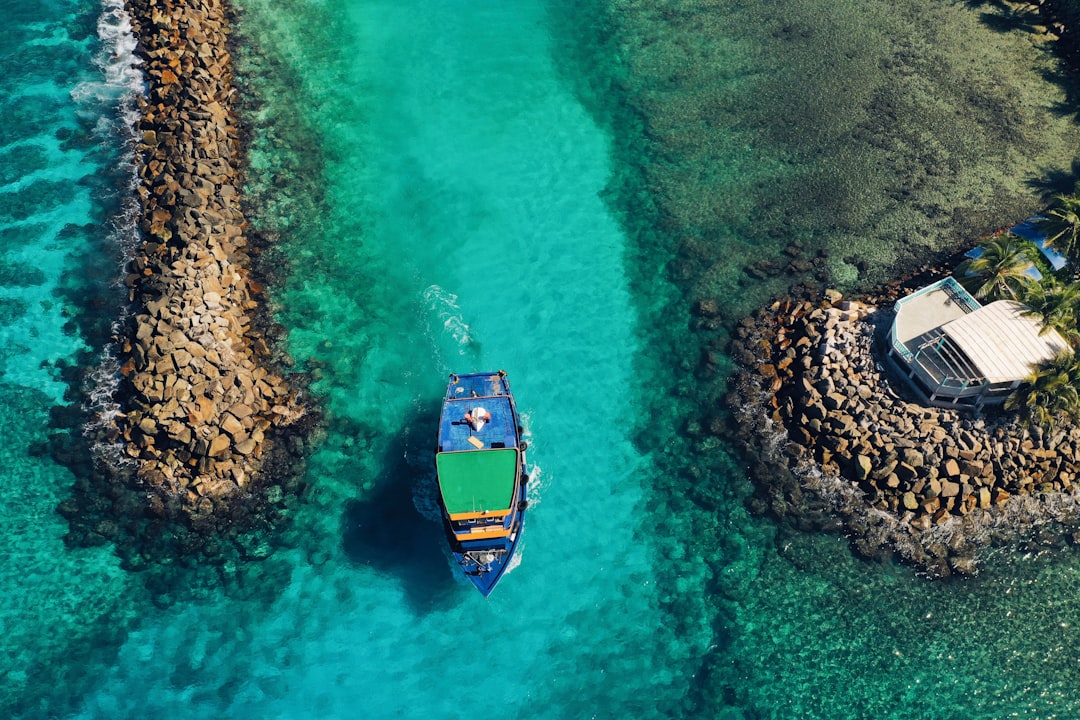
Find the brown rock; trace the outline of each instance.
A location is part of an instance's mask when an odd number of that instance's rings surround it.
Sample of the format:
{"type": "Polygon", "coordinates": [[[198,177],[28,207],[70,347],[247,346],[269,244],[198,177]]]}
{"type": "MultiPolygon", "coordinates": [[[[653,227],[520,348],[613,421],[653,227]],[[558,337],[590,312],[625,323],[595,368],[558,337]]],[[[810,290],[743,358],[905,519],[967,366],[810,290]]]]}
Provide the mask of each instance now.
{"type": "Polygon", "coordinates": [[[244,427],[241,421],[228,411],[223,416],[221,424],[221,428],[227,433],[235,439],[238,436],[244,432],[244,427]]]}
{"type": "Polygon", "coordinates": [[[871,459],[865,455],[859,454],[854,459],[854,465],[855,479],[860,482],[866,480],[873,468],[873,465],[871,459]]]}
{"type": "Polygon", "coordinates": [[[237,443],[235,447],[236,452],[242,455],[249,455],[253,452],[257,445],[255,438],[249,438],[237,443]]]}
{"type": "Polygon", "coordinates": [[[836,411],[843,407],[847,397],[836,392],[823,396],[822,403],[827,410],[832,411],[836,411]]]}
{"type": "Polygon", "coordinates": [[[903,448],[901,451],[902,462],[913,468],[918,468],[923,466],[924,462],[924,457],[922,453],[913,448],[903,448]]]}
{"type": "Polygon", "coordinates": [[[906,463],[900,462],[895,469],[895,473],[903,483],[914,483],[918,477],[918,474],[916,469],[906,463]]]}
{"type": "Polygon", "coordinates": [[[961,474],[976,477],[982,476],[986,473],[988,468],[993,469],[990,465],[975,461],[965,461],[960,464],[960,470],[961,474]]]}
{"type": "Polygon", "coordinates": [[[928,531],[932,525],[931,518],[928,514],[923,514],[911,520],[910,524],[913,529],[923,532],[928,531]]]}
{"type": "Polygon", "coordinates": [[[167,427],[167,431],[169,436],[179,443],[186,445],[191,441],[192,435],[191,427],[185,423],[177,421],[173,421],[167,427]]]}
{"type": "Polygon", "coordinates": [[[180,370],[188,366],[192,360],[192,355],[186,349],[178,349],[173,352],[172,358],[176,368],[180,370]]]}
{"type": "Polygon", "coordinates": [[[212,457],[218,457],[224,454],[229,448],[231,444],[231,439],[227,434],[221,433],[214,437],[210,442],[206,454],[212,457]]]}
{"type": "Polygon", "coordinates": [[[884,461],[879,461],[879,465],[877,470],[875,470],[872,476],[874,480],[880,480],[885,478],[894,473],[894,471],[899,463],[895,456],[895,454],[884,461]]]}
{"type": "Polygon", "coordinates": [[[819,403],[808,400],[804,413],[809,420],[825,421],[827,413],[824,407],[819,403]]]}
{"type": "Polygon", "coordinates": [[[926,497],[933,498],[940,496],[941,492],[941,482],[935,478],[931,478],[924,490],[924,494],[926,497]]]}

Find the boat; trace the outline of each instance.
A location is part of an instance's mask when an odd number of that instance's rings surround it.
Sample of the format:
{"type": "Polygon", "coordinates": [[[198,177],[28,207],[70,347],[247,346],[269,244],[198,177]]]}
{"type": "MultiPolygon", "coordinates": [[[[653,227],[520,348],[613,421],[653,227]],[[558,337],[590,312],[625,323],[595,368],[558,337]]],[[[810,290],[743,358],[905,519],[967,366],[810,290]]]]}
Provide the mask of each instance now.
{"type": "Polygon", "coordinates": [[[521,439],[522,429],[514,400],[504,370],[492,373],[455,374],[450,376],[440,418],[436,466],[444,524],[452,555],[466,577],[487,598],[505,573],[520,541],[527,504],[526,442],[521,439]]]}

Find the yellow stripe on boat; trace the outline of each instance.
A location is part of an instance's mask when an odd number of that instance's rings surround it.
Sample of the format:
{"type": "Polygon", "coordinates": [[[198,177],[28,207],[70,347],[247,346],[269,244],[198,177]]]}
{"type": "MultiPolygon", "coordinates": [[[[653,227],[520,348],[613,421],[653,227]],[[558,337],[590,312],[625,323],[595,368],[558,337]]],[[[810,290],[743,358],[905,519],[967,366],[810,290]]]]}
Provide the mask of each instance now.
{"type": "Polygon", "coordinates": [[[495,511],[488,511],[470,512],[450,514],[449,517],[452,521],[462,521],[472,519],[487,519],[487,518],[500,520],[505,519],[508,513],[506,509],[495,511]]]}
{"type": "Polygon", "coordinates": [[[510,530],[501,526],[497,526],[492,528],[486,528],[482,527],[472,528],[462,532],[454,531],[455,536],[459,541],[506,537],[510,536],[510,530]]]}

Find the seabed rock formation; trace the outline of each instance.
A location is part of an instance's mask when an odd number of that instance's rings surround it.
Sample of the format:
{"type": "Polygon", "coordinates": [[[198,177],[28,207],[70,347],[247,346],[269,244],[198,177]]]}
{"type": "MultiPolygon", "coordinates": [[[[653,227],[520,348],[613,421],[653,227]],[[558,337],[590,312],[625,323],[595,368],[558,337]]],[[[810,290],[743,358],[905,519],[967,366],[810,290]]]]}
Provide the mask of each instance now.
{"type": "MultiPolygon", "coordinates": [[[[908,292],[899,284],[852,302],[829,290],[823,299],[782,299],[741,322],[732,352],[740,367],[728,397],[738,443],[751,461],[750,470],[757,488],[753,508],[790,520],[802,529],[839,531],[848,535],[858,553],[874,559],[894,554],[934,577],[976,573],[981,548],[1024,541],[1051,547],[1076,541],[1080,518],[1080,428],[1062,424],[1050,431],[1026,430],[1008,415],[982,417],[950,409],[929,408],[914,401],[902,375],[892,372],[884,353],[874,347],[891,323],[893,302],[908,292]]],[[[908,285],[916,288],[945,274],[939,270],[908,285]]]]}
{"type": "Polygon", "coordinates": [[[268,326],[255,299],[263,290],[252,276],[251,250],[240,196],[242,151],[239,125],[232,107],[233,88],[225,2],[221,0],[130,0],[126,3],[147,84],[146,93],[138,99],[137,160],[140,243],[130,261],[126,278],[130,307],[116,340],[120,382],[115,398],[120,410],[99,429],[115,451],[105,461],[112,475],[143,494],[149,515],[211,526],[244,514],[238,507],[269,490],[270,503],[280,499],[281,487],[270,487],[270,477],[289,470],[281,461],[286,427],[303,428],[307,411],[299,393],[277,368],[281,365],[260,329],[268,326]]]}

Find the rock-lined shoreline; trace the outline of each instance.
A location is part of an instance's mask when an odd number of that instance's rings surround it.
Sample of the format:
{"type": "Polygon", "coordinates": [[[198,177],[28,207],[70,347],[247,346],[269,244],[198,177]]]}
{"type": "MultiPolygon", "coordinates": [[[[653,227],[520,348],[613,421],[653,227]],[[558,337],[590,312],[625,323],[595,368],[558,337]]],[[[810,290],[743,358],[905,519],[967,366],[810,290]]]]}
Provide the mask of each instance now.
{"type": "MultiPolygon", "coordinates": [[[[234,111],[228,8],[222,0],[128,0],[126,4],[147,84],[145,95],[138,98],[137,157],[140,244],[133,253],[125,280],[129,291],[130,310],[116,343],[121,382],[115,399],[121,404],[108,440],[122,445],[122,456],[134,462],[134,483],[153,491],[147,494],[154,509],[198,517],[215,513],[220,502],[249,493],[261,484],[259,476],[274,450],[274,433],[295,424],[308,412],[298,392],[284,377],[263,334],[256,328],[268,320],[258,317],[260,286],[252,277],[248,226],[241,208],[242,154],[239,123],[234,111]]],[[[113,461],[110,465],[131,481],[130,463],[113,461]]]]}
{"type": "MultiPolygon", "coordinates": [[[[742,321],[732,353],[740,367],[727,400],[734,413],[736,439],[753,462],[750,469],[758,490],[755,507],[792,520],[801,527],[845,532],[862,555],[878,558],[893,553],[935,577],[976,572],[979,550],[993,544],[1030,540],[1052,545],[1070,542],[1080,525],[1080,429],[1064,424],[1047,433],[1025,430],[1009,415],[982,417],[918,404],[874,344],[891,323],[893,302],[908,291],[897,284],[874,296],[845,301],[836,291],[826,291],[824,299],[784,299],[742,321]]],[[[935,279],[930,275],[918,279],[919,286],[935,279]]]]}

